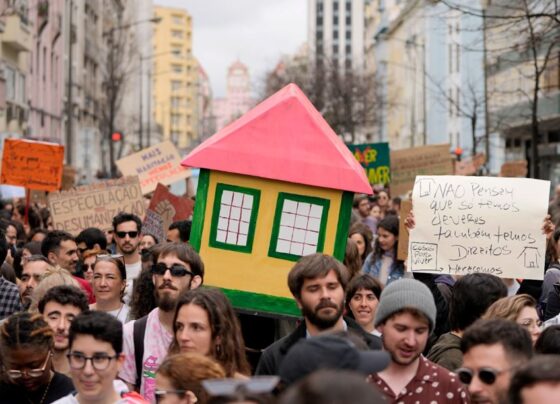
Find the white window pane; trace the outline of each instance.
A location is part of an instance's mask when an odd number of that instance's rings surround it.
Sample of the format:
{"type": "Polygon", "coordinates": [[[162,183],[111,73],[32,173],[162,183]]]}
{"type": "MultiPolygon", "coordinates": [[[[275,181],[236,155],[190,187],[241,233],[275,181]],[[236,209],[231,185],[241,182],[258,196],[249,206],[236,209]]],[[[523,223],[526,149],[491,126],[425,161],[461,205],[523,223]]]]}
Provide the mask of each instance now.
{"type": "Polygon", "coordinates": [[[253,196],[248,194],[245,194],[243,200],[243,207],[249,209],[251,209],[253,204],[253,196]]]}
{"type": "Polygon", "coordinates": [[[241,207],[242,206],[243,194],[241,193],[235,192],[233,196],[233,198],[232,205],[235,206],[241,207]]]}
{"type": "Polygon", "coordinates": [[[231,191],[224,191],[222,194],[222,196],[221,203],[231,205],[233,194],[231,191]]]}
{"type": "Polygon", "coordinates": [[[323,210],[323,207],[319,205],[311,205],[310,216],[316,218],[321,218],[323,210]]]}
{"type": "Polygon", "coordinates": [[[292,240],[293,241],[301,243],[303,243],[305,239],[305,235],[306,231],[304,230],[299,229],[295,229],[294,232],[292,240]]]}
{"type": "Polygon", "coordinates": [[[315,232],[307,231],[306,234],[305,239],[305,243],[310,244],[317,245],[318,241],[318,237],[319,233],[315,232]]]}
{"type": "Polygon", "coordinates": [[[247,236],[242,234],[238,236],[237,245],[244,246],[248,245],[247,244],[247,236]]]}
{"type": "Polygon", "coordinates": [[[220,210],[220,217],[223,217],[228,218],[230,214],[230,206],[228,205],[223,205],[222,203],[220,210]]]}
{"type": "Polygon", "coordinates": [[[240,222],[239,229],[239,233],[242,234],[247,235],[249,231],[249,223],[245,222],[240,222]]]}
{"type": "Polygon", "coordinates": [[[280,226],[279,236],[278,237],[279,239],[290,240],[292,239],[293,229],[293,228],[285,226],[280,226]]]}
{"type": "Polygon", "coordinates": [[[230,220],[229,223],[228,231],[237,233],[239,230],[239,221],[237,220],[230,220]]]}
{"type": "Polygon", "coordinates": [[[288,241],[282,240],[278,240],[277,246],[276,248],[276,252],[281,253],[289,253],[290,251],[290,242],[288,241]]]}
{"type": "Polygon", "coordinates": [[[321,224],[321,223],[320,219],[314,218],[310,218],[308,222],[307,229],[310,230],[317,232],[319,232],[321,224]]]}
{"type": "Polygon", "coordinates": [[[251,216],[251,210],[247,209],[242,209],[242,211],[241,220],[245,222],[250,222],[251,216]]]}
{"type": "Polygon", "coordinates": [[[283,211],[283,212],[290,213],[296,213],[297,209],[297,202],[289,200],[284,200],[283,211]]]}
{"type": "Polygon", "coordinates": [[[316,253],[317,251],[317,249],[315,245],[311,245],[305,244],[303,249],[303,253],[302,255],[304,256],[316,253]]]}
{"type": "Polygon", "coordinates": [[[216,240],[219,242],[225,242],[226,238],[226,236],[227,232],[218,230],[216,240]]]}
{"type": "Polygon", "coordinates": [[[298,228],[302,229],[306,229],[307,227],[308,218],[305,216],[296,215],[295,223],[295,227],[298,228]]]}
{"type": "Polygon", "coordinates": [[[300,255],[303,255],[303,244],[301,243],[292,243],[290,247],[290,254],[302,256],[300,255]]]}
{"type": "Polygon", "coordinates": [[[297,211],[298,215],[302,215],[307,216],[309,215],[310,208],[310,204],[308,203],[299,203],[298,206],[297,211]]]}
{"type": "Polygon", "coordinates": [[[241,215],[241,208],[237,207],[232,207],[231,210],[231,219],[239,220],[241,215]]]}
{"type": "Polygon", "coordinates": [[[228,224],[228,219],[224,218],[220,218],[218,221],[218,230],[227,230],[228,224]]]}
{"type": "Polygon", "coordinates": [[[282,213],[281,220],[281,225],[289,226],[293,227],[295,223],[295,215],[290,213],[282,213]]]}
{"type": "Polygon", "coordinates": [[[236,244],[237,240],[237,234],[233,232],[228,232],[227,234],[226,243],[231,244],[236,244]]]}

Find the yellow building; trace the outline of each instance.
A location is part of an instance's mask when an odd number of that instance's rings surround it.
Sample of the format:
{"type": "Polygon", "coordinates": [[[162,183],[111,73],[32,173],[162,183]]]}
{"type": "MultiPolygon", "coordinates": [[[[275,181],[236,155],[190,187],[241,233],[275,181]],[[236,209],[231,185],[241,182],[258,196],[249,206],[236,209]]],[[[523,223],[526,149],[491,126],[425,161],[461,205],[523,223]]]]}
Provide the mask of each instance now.
{"type": "Polygon", "coordinates": [[[193,139],[197,139],[197,75],[198,67],[192,53],[192,19],[185,9],[161,7],[154,7],[154,17],[161,18],[160,23],[154,27],[153,43],[152,78],[153,97],[152,104],[152,118],[162,130],[164,140],[170,140],[181,149],[186,149],[193,139]]]}

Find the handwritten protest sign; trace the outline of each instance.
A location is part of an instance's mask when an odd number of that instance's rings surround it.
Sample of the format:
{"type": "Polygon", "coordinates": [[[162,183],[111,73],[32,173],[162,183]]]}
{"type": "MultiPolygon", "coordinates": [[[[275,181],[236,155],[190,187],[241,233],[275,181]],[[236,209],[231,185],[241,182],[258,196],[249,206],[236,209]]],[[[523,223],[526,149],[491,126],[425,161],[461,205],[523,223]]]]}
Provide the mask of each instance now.
{"type": "Polygon", "coordinates": [[[359,144],[353,144],[347,145],[356,158],[364,168],[370,184],[380,184],[387,185],[390,181],[390,166],[389,143],[383,143],[359,144]]]}
{"type": "Polygon", "coordinates": [[[407,216],[412,209],[412,200],[402,200],[401,204],[401,208],[399,214],[400,219],[399,224],[399,235],[397,256],[398,260],[406,261],[408,255],[409,233],[408,229],[405,225],[405,220],[407,216]]]}
{"type": "Polygon", "coordinates": [[[173,194],[163,184],[158,184],[147,211],[143,226],[143,233],[148,233],[154,235],[160,242],[166,240],[166,232],[170,224],[175,221],[187,219],[191,217],[193,212],[194,202],[190,199],[179,197],[173,194]]]}
{"type": "Polygon", "coordinates": [[[0,179],[0,183],[5,184],[21,186],[29,189],[51,191],[59,190],[61,186],[64,154],[64,147],[59,145],[48,143],[17,139],[5,139],[3,150],[2,168],[0,179]]]}
{"type": "Polygon", "coordinates": [[[178,151],[171,141],[167,141],[145,149],[137,153],[128,156],[116,161],[117,166],[124,176],[138,176],[143,194],[147,194],[155,190],[158,183],[168,185],[190,176],[191,171],[180,164],[180,159],[178,151]]]}
{"type": "Polygon", "coordinates": [[[486,273],[507,278],[543,279],[545,251],[545,237],[540,230],[547,211],[550,182],[541,180],[482,177],[440,176],[417,176],[413,192],[413,200],[416,225],[410,233],[408,268],[413,271],[457,275],[465,275],[471,273],[486,273]]]}
{"type": "Polygon", "coordinates": [[[391,182],[390,189],[392,197],[405,194],[413,188],[416,175],[450,175],[454,173],[454,160],[449,153],[450,147],[449,143],[441,145],[435,145],[418,147],[393,151],[390,152],[391,170],[391,182]]]}
{"type": "Polygon", "coordinates": [[[516,160],[512,161],[505,162],[501,167],[500,174],[501,177],[526,177],[528,171],[528,167],[527,160],[516,160]]]}
{"type": "Polygon", "coordinates": [[[139,184],[138,177],[127,177],[116,180],[109,180],[94,184],[74,188],[70,190],[50,193],[48,197],[48,204],[53,220],[53,225],[55,229],[68,231],[72,234],[77,234],[82,230],[89,227],[97,227],[103,229],[111,227],[112,219],[117,213],[124,211],[135,214],[143,219],[145,212],[145,203],[139,184]]]}

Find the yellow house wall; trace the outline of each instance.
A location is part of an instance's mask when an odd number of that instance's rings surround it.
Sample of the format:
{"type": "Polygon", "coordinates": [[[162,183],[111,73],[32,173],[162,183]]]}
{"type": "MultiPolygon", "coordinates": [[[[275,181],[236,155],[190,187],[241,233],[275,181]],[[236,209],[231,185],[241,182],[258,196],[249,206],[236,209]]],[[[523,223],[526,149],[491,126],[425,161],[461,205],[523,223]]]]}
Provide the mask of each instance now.
{"type": "Polygon", "coordinates": [[[268,257],[277,199],[280,192],[284,192],[307,196],[319,197],[330,200],[326,229],[325,241],[323,252],[332,256],[334,251],[335,239],[342,196],[342,191],[332,190],[232,174],[212,171],[210,175],[208,193],[200,251],[201,256],[205,265],[205,284],[224,288],[283,297],[291,297],[287,284],[287,274],[296,262],[268,257]],[[221,183],[257,189],[261,191],[259,208],[253,243],[252,254],[235,252],[209,246],[209,241],[216,187],[217,183],[221,183]]]}

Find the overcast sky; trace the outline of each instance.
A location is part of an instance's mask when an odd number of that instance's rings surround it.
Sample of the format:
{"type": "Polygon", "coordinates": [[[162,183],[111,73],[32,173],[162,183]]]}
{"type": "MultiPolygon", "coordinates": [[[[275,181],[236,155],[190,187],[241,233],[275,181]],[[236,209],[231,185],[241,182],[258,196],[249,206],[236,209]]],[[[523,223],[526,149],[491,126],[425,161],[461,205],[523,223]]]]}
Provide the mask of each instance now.
{"type": "Polygon", "coordinates": [[[227,67],[238,58],[249,67],[254,89],[258,92],[266,71],[272,69],[283,54],[294,54],[306,40],[307,32],[307,0],[154,0],[155,5],[171,6],[186,9],[193,17],[193,52],[209,75],[214,97],[220,97],[225,95],[227,67]]]}

